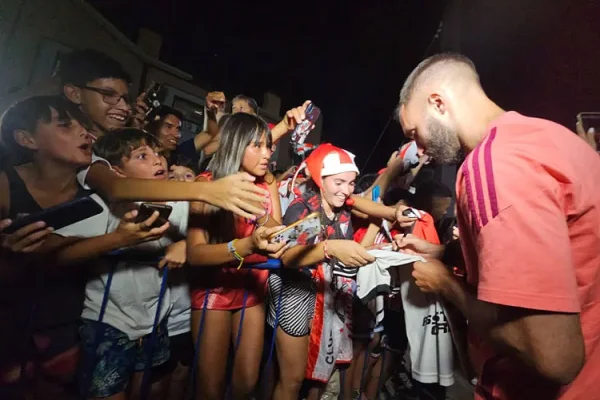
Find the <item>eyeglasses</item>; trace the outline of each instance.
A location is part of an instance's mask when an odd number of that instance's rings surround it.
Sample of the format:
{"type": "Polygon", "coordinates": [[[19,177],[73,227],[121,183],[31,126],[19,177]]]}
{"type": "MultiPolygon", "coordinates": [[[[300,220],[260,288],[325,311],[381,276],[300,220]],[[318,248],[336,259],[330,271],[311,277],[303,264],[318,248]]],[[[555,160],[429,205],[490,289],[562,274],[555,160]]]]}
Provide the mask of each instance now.
{"type": "Polygon", "coordinates": [[[101,94],[104,102],[110,105],[117,105],[122,98],[126,104],[130,104],[130,99],[128,94],[121,95],[111,90],[104,89],[88,86],[81,86],[81,88],[85,89],[101,94]]]}

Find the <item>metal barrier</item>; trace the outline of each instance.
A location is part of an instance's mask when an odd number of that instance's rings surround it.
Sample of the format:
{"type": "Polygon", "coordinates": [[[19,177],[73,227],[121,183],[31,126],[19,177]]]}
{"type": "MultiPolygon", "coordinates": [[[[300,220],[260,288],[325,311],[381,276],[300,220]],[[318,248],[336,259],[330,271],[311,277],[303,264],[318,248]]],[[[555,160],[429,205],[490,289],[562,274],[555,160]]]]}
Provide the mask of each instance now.
{"type": "MultiPolygon", "coordinates": [[[[158,326],[165,293],[168,286],[168,269],[164,268],[162,272],[162,277],[157,309],[149,342],[145,355],[146,363],[143,375],[140,396],[141,400],[146,400],[150,393],[151,361],[155,345],[158,326]]],[[[277,301],[277,305],[275,317],[275,325],[268,346],[268,355],[263,370],[262,378],[258,388],[261,395],[265,395],[264,390],[269,387],[268,382],[270,374],[275,347],[275,338],[281,310],[283,291],[280,291],[277,301]]],[[[190,374],[192,393],[196,393],[198,388],[196,380],[199,357],[200,341],[205,325],[206,310],[208,305],[209,289],[207,289],[203,305],[203,312],[200,322],[197,336],[194,341],[194,357],[190,374]]],[[[98,322],[102,322],[106,311],[110,291],[115,270],[114,266],[108,276],[99,314],[98,322]]],[[[98,360],[93,359],[89,364],[83,366],[85,380],[82,385],[82,398],[86,398],[90,388],[92,373],[98,360]]],[[[270,259],[266,262],[242,267],[246,269],[277,270],[281,268],[280,260],[270,259]]],[[[238,349],[242,335],[243,327],[243,322],[248,292],[245,291],[242,312],[240,319],[240,327],[235,341],[233,357],[238,349]]],[[[367,366],[370,355],[367,348],[362,369],[360,389],[362,394],[367,366]]],[[[383,384],[383,370],[385,363],[385,348],[384,348],[381,366],[380,381],[378,385],[378,398],[383,384]]],[[[341,389],[341,396],[343,392],[344,380],[350,377],[345,377],[345,371],[340,371],[341,389]]],[[[95,338],[94,349],[98,347],[103,336],[100,332],[95,338]]],[[[226,399],[230,398],[231,390],[230,385],[231,377],[228,377],[226,399]]],[[[109,256],[123,256],[122,250],[110,254],[109,256]]],[[[21,376],[25,377],[25,369],[21,367],[21,376]]]]}

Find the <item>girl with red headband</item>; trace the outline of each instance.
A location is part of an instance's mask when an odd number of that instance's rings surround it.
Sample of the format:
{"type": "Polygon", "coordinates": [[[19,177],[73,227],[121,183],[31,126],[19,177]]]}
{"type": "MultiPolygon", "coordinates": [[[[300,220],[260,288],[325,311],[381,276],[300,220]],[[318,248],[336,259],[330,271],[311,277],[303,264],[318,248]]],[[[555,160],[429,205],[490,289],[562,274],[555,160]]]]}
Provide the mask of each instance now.
{"type": "MultiPolygon", "coordinates": [[[[276,336],[277,356],[280,372],[273,399],[296,399],[305,378],[322,383],[327,382],[337,363],[349,363],[352,356],[352,343],[349,337],[351,327],[352,303],[355,269],[375,260],[360,244],[354,242],[350,208],[347,203],[354,189],[355,180],[359,172],[352,154],[330,144],[322,144],[309,156],[305,162],[313,184],[311,189],[290,203],[282,222],[287,225],[299,220],[316,211],[320,213],[322,227],[321,234],[310,242],[304,243],[285,251],[282,257],[284,267],[279,274],[272,274],[269,278],[270,299],[267,320],[272,328],[277,329],[276,336]]],[[[318,398],[316,390],[310,394],[318,398]]]]}

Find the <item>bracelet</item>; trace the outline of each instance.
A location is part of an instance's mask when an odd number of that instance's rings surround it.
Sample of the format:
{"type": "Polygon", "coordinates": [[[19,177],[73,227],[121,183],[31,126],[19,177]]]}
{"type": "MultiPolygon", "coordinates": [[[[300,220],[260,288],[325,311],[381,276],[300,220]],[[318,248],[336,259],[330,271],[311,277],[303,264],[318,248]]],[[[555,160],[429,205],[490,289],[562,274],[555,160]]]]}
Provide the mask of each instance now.
{"type": "Polygon", "coordinates": [[[327,246],[328,242],[329,241],[325,240],[323,246],[323,248],[325,259],[330,260],[331,258],[327,250],[327,246]]]}
{"type": "Polygon", "coordinates": [[[269,221],[270,215],[267,211],[266,213],[266,217],[265,221],[261,224],[258,223],[258,218],[256,221],[256,225],[257,229],[259,227],[265,226],[264,225],[269,221]]]}
{"type": "Polygon", "coordinates": [[[239,262],[239,264],[237,268],[238,270],[242,267],[244,259],[237,251],[235,248],[235,242],[239,239],[235,239],[231,241],[227,245],[229,253],[233,255],[239,262]]]}

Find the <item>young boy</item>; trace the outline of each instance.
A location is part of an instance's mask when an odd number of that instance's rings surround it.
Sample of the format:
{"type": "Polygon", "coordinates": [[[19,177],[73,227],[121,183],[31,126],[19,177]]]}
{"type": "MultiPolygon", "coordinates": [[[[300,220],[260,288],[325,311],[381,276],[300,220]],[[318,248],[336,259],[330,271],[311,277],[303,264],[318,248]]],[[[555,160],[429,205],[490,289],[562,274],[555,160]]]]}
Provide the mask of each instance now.
{"type": "MultiPolygon", "coordinates": [[[[185,262],[185,243],[184,238],[187,228],[188,203],[184,202],[168,203],[172,210],[162,238],[127,248],[127,252],[99,265],[96,277],[88,281],[82,315],[84,323],[80,331],[83,342],[82,386],[89,398],[123,396],[130,383],[134,392],[138,390],[143,372],[149,362],[154,367],[164,364],[170,357],[169,339],[166,318],[171,308],[171,294],[168,288],[163,298],[159,299],[162,276],[160,267],[178,268],[185,262]],[[149,349],[149,340],[159,302],[162,300],[154,349],[149,349]],[[105,295],[108,299],[103,321],[99,321],[101,306],[105,295]],[[111,288],[106,287],[112,275],[111,288]]],[[[123,177],[147,180],[167,180],[166,160],[158,154],[159,144],[156,138],[143,131],[131,128],[108,132],[95,143],[95,151],[110,163],[116,174],[123,177]]],[[[56,232],[65,236],[79,235],[94,236],[100,233],[110,234],[116,230],[121,218],[131,210],[131,204],[112,207],[105,226],[82,222],[56,232]]]]}

